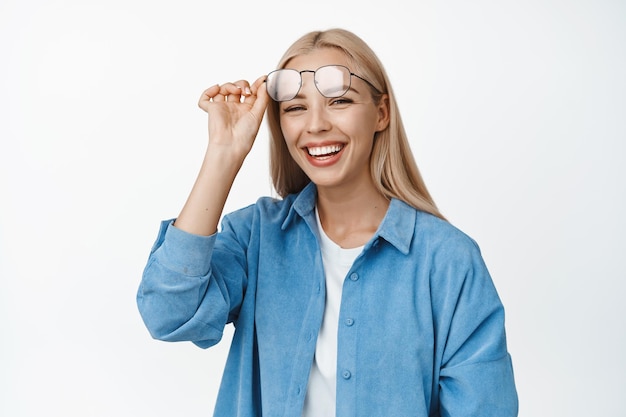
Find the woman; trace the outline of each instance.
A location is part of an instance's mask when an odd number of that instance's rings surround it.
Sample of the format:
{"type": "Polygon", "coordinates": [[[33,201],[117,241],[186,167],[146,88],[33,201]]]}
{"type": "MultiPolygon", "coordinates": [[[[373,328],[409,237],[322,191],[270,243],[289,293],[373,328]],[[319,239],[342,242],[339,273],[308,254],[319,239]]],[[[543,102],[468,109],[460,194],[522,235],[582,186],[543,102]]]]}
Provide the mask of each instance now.
{"type": "Polygon", "coordinates": [[[517,399],[510,357],[506,347],[503,307],[475,242],[443,219],[428,193],[412,157],[389,81],[379,60],[362,40],[344,29],[307,33],[290,47],[274,71],[250,84],[245,80],[209,87],[198,103],[209,115],[209,144],[198,178],[178,218],[163,223],[138,291],[138,307],[147,326],[154,338],[169,341],[191,341],[204,349],[219,342],[225,325],[232,322],[236,328],[216,405],[215,416],[517,416],[517,399]],[[271,136],[271,174],[280,199],[260,198],[257,203],[225,216],[217,233],[218,223],[233,180],[252,146],[266,108],[271,136]]]}

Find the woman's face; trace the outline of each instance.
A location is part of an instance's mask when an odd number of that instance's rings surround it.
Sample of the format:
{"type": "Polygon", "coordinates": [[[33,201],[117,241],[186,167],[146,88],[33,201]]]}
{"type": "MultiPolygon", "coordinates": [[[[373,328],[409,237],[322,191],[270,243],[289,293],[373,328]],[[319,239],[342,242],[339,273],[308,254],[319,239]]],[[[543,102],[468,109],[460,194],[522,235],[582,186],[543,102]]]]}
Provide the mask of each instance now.
{"type": "MultiPolygon", "coordinates": [[[[338,187],[356,189],[364,184],[371,185],[369,162],[375,133],[386,128],[388,121],[388,104],[386,96],[378,104],[374,103],[368,84],[356,76],[351,76],[351,87],[343,96],[336,98],[328,98],[321,95],[314,83],[314,76],[312,72],[303,72],[302,77],[302,86],[296,98],[288,101],[281,102],[279,108],[281,128],[290,154],[305,173],[320,189],[325,187],[332,188],[338,187]]],[[[317,49],[309,54],[298,56],[290,60],[286,67],[300,71],[307,70],[314,71],[325,65],[344,65],[354,72],[347,57],[340,51],[332,48],[317,49]]]]}

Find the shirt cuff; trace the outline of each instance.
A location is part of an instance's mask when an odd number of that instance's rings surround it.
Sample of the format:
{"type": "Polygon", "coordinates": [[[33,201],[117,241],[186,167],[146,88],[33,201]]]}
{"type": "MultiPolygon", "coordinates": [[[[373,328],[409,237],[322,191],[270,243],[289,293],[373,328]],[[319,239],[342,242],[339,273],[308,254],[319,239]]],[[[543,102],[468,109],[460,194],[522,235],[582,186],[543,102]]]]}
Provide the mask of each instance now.
{"type": "Polygon", "coordinates": [[[216,239],[218,233],[208,236],[197,235],[186,232],[174,226],[174,220],[167,220],[162,222],[154,253],[159,263],[168,269],[189,276],[204,276],[208,274],[210,268],[211,256],[216,239]]]}

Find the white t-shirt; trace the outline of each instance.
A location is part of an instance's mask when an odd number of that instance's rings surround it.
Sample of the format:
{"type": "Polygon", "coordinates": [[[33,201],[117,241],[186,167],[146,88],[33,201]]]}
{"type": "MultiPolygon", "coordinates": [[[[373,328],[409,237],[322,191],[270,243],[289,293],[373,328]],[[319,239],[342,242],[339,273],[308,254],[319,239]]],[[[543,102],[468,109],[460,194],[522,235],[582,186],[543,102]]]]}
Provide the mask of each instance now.
{"type": "Polygon", "coordinates": [[[303,411],[303,417],[334,417],[336,410],[337,335],[343,284],[345,278],[357,256],[361,253],[363,247],[344,249],[331,240],[323,231],[316,207],[316,215],[319,234],[321,239],[320,243],[325,274],[326,290],[326,298],[323,318],[316,345],[316,349],[311,369],[303,411]]]}

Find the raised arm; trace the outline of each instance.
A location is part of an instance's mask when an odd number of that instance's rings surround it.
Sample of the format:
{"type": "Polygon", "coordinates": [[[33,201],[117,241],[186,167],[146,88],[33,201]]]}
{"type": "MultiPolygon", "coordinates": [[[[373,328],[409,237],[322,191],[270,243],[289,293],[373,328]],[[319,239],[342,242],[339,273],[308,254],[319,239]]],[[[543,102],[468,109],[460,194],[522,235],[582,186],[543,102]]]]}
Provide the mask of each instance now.
{"type": "Polygon", "coordinates": [[[137,295],[138,308],[147,327],[154,338],[169,341],[192,341],[203,348],[218,342],[221,338],[224,325],[236,316],[247,286],[247,269],[245,256],[231,228],[222,234],[222,247],[217,259],[213,259],[214,247],[217,240],[216,229],[227,197],[235,177],[254,142],[268,101],[262,77],[251,86],[245,81],[213,86],[203,92],[198,105],[209,114],[209,142],[201,169],[187,201],[173,227],[169,221],[164,222],[146,265],[137,295]]]}
{"type": "Polygon", "coordinates": [[[209,142],[201,168],[190,194],[174,225],[180,229],[193,234],[207,236],[216,232],[219,220],[234,180],[253,144],[259,129],[269,98],[265,90],[264,77],[260,77],[250,86],[246,80],[212,86],[203,92],[198,105],[208,113],[209,142]]]}

